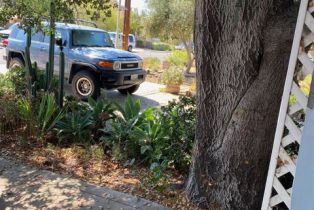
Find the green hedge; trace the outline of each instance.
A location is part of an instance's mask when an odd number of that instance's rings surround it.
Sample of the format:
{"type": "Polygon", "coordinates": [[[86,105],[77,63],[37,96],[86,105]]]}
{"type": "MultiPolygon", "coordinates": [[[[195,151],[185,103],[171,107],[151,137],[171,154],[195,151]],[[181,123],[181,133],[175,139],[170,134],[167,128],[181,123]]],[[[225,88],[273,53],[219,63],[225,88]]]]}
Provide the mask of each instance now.
{"type": "Polygon", "coordinates": [[[188,62],[188,55],[186,51],[179,50],[175,50],[175,52],[174,50],[168,58],[167,61],[171,64],[175,66],[186,66],[188,62]]]}
{"type": "Polygon", "coordinates": [[[137,40],[137,47],[142,48],[150,49],[154,50],[165,51],[170,51],[174,48],[172,46],[166,43],[158,42],[153,42],[142,40],[137,40]]]}
{"type": "Polygon", "coordinates": [[[152,48],[153,50],[166,51],[170,51],[172,50],[171,45],[170,45],[166,43],[154,43],[152,44],[152,48]]]}
{"type": "Polygon", "coordinates": [[[137,47],[142,48],[152,49],[152,44],[153,46],[152,42],[147,41],[143,40],[137,40],[137,47]]]}

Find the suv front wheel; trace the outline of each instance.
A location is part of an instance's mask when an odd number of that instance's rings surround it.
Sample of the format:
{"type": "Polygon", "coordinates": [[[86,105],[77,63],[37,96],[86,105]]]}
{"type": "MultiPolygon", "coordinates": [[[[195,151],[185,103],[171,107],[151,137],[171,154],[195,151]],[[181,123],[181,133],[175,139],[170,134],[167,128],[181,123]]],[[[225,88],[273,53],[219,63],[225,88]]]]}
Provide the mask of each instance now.
{"type": "Polygon", "coordinates": [[[128,88],[122,89],[118,89],[119,92],[124,95],[131,94],[132,94],[138,90],[140,86],[141,85],[136,85],[132,86],[128,88]]]}
{"type": "Polygon", "coordinates": [[[82,100],[86,100],[90,97],[92,97],[95,99],[97,99],[100,94],[100,87],[99,82],[96,78],[91,72],[87,71],[80,71],[74,75],[72,82],[72,90],[75,95],[76,96],[82,100]]]}
{"type": "Polygon", "coordinates": [[[24,68],[24,64],[22,60],[19,58],[12,58],[10,61],[9,65],[9,69],[10,71],[15,69],[18,68],[22,69],[24,68]]]}

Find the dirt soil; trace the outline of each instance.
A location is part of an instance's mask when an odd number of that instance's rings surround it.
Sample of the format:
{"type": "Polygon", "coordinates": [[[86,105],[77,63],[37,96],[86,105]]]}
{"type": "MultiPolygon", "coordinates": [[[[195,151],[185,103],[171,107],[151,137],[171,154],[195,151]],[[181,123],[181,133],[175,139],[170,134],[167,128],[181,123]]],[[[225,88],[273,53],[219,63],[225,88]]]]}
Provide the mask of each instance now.
{"type": "Polygon", "coordinates": [[[109,188],[153,201],[173,209],[191,210],[198,209],[188,202],[184,193],[184,182],[185,178],[176,171],[168,171],[166,174],[169,184],[166,189],[160,192],[153,188],[148,178],[150,173],[147,167],[134,166],[132,167],[125,167],[112,160],[107,154],[99,157],[93,153],[87,154],[86,150],[79,147],[63,148],[50,145],[44,145],[36,142],[39,141],[26,141],[18,136],[9,135],[3,136],[0,135],[0,156],[10,159],[18,160],[22,162],[39,168],[73,176],[93,184],[109,188]]]}

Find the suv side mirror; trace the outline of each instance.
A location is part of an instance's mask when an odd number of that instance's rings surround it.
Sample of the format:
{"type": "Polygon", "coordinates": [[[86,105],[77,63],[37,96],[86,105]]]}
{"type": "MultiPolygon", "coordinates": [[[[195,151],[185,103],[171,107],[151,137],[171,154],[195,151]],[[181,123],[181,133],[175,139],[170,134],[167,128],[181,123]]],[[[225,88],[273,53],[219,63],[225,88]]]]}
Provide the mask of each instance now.
{"type": "Polygon", "coordinates": [[[55,42],[57,46],[61,47],[65,46],[64,45],[63,41],[61,37],[59,37],[55,39],[55,42]]]}

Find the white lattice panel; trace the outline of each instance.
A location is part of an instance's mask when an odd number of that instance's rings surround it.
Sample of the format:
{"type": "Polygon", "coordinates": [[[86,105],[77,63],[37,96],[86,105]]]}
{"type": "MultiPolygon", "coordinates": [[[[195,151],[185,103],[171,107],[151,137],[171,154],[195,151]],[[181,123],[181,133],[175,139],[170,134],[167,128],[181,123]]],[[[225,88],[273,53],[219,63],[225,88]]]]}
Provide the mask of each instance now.
{"type": "Polygon", "coordinates": [[[314,19],[312,14],[314,11],[314,0],[302,0],[300,7],[294,40],[289,65],[282,101],[278,122],[271,159],[263,201],[262,210],[272,210],[290,209],[291,201],[292,183],[295,175],[297,164],[297,152],[295,154],[291,151],[298,151],[302,136],[303,126],[302,120],[307,109],[308,99],[294,80],[294,76],[297,70],[296,67],[298,61],[302,66],[302,76],[312,75],[314,68],[314,63],[312,62],[305,49],[313,43],[314,39],[314,19]],[[291,104],[289,101],[291,96],[295,98],[295,103],[291,104]]]}

